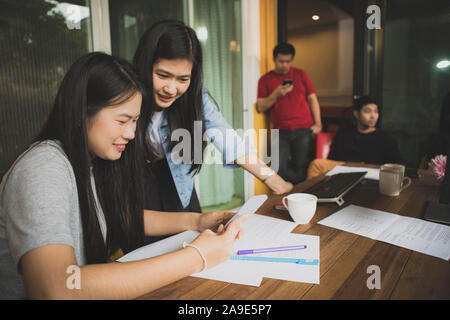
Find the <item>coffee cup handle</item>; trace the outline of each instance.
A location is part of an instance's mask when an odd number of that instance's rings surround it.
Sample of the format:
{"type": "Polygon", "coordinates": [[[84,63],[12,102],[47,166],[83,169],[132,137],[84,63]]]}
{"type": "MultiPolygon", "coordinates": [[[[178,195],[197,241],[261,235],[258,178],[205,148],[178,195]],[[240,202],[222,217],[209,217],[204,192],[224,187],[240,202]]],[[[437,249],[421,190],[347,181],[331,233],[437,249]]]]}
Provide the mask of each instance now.
{"type": "Polygon", "coordinates": [[[288,206],[286,205],[285,201],[287,198],[287,196],[285,196],[284,198],[283,196],[282,202],[285,208],[288,210],[288,206]]]}
{"type": "Polygon", "coordinates": [[[410,180],[412,179],[408,177],[404,177],[401,190],[402,191],[411,185],[412,180],[410,180]],[[406,180],[406,184],[405,182],[406,180]]]}

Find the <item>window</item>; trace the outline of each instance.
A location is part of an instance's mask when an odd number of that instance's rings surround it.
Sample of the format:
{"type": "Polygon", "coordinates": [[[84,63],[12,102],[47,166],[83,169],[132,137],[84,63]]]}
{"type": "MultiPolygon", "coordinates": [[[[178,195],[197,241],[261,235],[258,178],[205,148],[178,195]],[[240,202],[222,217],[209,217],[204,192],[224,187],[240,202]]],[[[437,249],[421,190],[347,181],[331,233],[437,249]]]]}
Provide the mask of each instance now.
{"type": "Polygon", "coordinates": [[[60,83],[69,66],[80,56],[92,50],[90,12],[89,1],[69,1],[61,2],[50,0],[18,0],[14,1],[0,0],[0,39],[3,47],[0,53],[0,155],[0,174],[3,175],[12,162],[29,144],[37,134],[51,109],[60,83]]]}
{"type": "Polygon", "coordinates": [[[175,19],[183,21],[187,23],[187,13],[186,1],[178,0],[130,0],[126,1],[120,0],[109,0],[109,9],[111,36],[111,42],[112,54],[126,59],[131,62],[141,36],[150,26],[159,21],[165,19],[175,19]]]}
{"type": "Polygon", "coordinates": [[[450,59],[450,46],[448,38],[450,6],[447,1],[435,1],[432,6],[425,2],[415,0],[407,2],[394,0],[387,2],[384,44],[382,101],[383,105],[383,112],[382,127],[392,133],[397,140],[407,166],[416,167],[425,154],[427,141],[431,134],[438,133],[440,111],[445,97],[450,91],[450,67],[439,68],[438,63],[450,59]]]}

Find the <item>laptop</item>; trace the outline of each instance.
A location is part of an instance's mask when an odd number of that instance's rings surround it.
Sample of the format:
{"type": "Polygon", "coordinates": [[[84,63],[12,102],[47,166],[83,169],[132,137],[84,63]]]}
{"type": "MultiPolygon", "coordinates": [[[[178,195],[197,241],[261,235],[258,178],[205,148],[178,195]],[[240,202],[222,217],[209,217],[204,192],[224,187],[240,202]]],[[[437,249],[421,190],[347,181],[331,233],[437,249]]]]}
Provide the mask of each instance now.
{"type": "MultiPolygon", "coordinates": [[[[317,195],[319,203],[334,202],[341,206],[343,205],[344,201],[343,197],[352,189],[362,181],[367,173],[368,172],[354,172],[350,173],[340,173],[326,177],[318,183],[302,192],[317,195]]],[[[278,203],[275,207],[277,209],[286,210],[282,203],[278,203]]]]}

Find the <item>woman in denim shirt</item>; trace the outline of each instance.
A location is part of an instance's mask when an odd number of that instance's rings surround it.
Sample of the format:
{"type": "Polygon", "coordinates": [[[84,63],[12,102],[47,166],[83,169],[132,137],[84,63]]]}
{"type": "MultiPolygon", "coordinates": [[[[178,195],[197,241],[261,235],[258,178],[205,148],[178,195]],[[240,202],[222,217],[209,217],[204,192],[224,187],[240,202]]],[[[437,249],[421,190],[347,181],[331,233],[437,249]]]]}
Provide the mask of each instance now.
{"type": "Polygon", "coordinates": [[[144,106],[151,109],[151,117],[148,129],[148,147],[147,161],[151,172],[146,179],[146,191],[145,208],[156,211],[188,211],[201,212],[200,206],[194,187],[194,176],[200,169],[202,156],[207,143],[202,139],[205,133],[218,150],[222,152],[224,167],[242,167],[262,181],[276,194],[282,194],[291,191],[293,187],[291,183],[285,181],[257,157],[254,147],[246,145],[226,121],[211,100],[202,80],[202,54],[200,44],[193,29],[176,20],[166,20],[155,24],[142,36],[134,57],[134,64],[150,93],[148,99],[144,102],[144,106]],[[190,139],[190,149],[180,147],[190,139]]]}

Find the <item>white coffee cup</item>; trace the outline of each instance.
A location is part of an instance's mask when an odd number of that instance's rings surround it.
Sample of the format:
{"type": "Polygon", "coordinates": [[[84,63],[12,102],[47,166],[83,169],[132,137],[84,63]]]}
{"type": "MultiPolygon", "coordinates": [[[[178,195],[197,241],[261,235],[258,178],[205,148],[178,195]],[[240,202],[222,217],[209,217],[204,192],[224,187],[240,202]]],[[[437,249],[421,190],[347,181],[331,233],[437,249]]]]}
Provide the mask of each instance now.
{"type": "Polygon", "coordinates": [[[379,187],[380,193],[385,195],[392,196],[398,196],[401,191],[405,189],[411,185],[411,179],[408,177],[404,177],[405,169],[405,165],[395,164],[385,164],[380,167],[379,182],[379,187]]]}
{"type": "Polygon", "coordinates": [[[314,195],[305,193],[294,193],[284,197],[282,200],[283,205],[285,206],[293,220],[298,224],[308,224],[313,217],[316,211],[317,203],[318,198],[314,195]],[[286,205],[286,200],[289,202],[286,205]]]}

